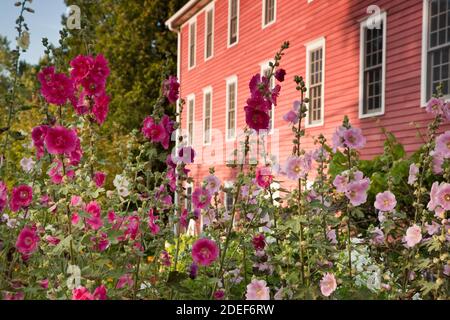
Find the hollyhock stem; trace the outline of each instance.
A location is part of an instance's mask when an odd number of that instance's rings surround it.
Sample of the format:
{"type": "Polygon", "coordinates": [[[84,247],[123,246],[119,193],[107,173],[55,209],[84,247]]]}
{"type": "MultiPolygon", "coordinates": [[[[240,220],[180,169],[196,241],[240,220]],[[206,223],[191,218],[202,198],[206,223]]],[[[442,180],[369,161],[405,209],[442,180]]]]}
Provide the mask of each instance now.
{"type": "MultiPolygon", "coordinates": [[[[350,281],[350,285],[352,285],[352,257],[351,236],[351,210],[350,203],[348,203],[347,208],[347,229],[348,237],[347,241],[348,259],[349,275],[350,281]]],[[[348,165],[348,169],[351,170],[352,166],[351,152],[349,148],[347,146],[346,150],[348,165]]]]}
{"type": "Polygon", "coordinates": [[[139,275],[140,269],[141,257],[142,256],[138,255],[138,259],[136,267],[134,283],[133,294],[133,300],[137,299],[136,298],[138,287],[139,275]]]}

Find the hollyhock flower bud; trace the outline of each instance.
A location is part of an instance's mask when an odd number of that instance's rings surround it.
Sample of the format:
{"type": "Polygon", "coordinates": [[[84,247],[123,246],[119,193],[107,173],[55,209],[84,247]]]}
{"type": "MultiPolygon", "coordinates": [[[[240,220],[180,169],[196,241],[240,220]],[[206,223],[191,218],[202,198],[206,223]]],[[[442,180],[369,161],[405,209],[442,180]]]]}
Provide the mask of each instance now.
{"type": "Polygon", "coordinates": [[[189,277],[194,280],[195,279],[196,279],[198,271],[198,266],[195,262],[191,264],[189,270],[189,277]]]}
{"type": "Polygon", "coordinates": [[[246,300],[270,300],[270,290],[267,286],[267,284],[265,280],[261,280],[253,279],[250,284],[247,285],[246,300]]]}
{"type": "Polygon", "coordinates": [[[195,262],[200,265],[205,266],[209,266],[217,259],[219,254],[219,250],[215,242],[206,238],[202,238],[197,240],[193,245],[192,250],[192,257],[195,262]]]}
{"type": "Polygon", "coordinates": [[[18,211],[22,208],[26,208],[31,204],[33,196],[33,191],[31,187],[27,185],[23,185],[13,188],[10,201],[10,208],[13,212],[17,212],[18,211]]]}
{"type": "Polygon", "coordinates": [[[3,211],[7,205],[8,201],[8,193],[6,185],[3,181],[0,181],[0,213],[3,212],[3,211]]]}
{"type": "Polygon", "coordinates": [[[410,227],[409,227],[406,232],[406,236],[404,237],[403,241],[406,242],[405,246],[409,248],[411,248],[415,246],[417,244],[421,242],[422,238],[421,229],[419,226],[415,225],[414,225],[410,227]]]}
{"type": "Polygon", "coordinates": [[[45,239],[48,243],[55,246],[59,244],[61,240],[58,238],[50,235],[45,238],[45,239]]]}
{"type": "Polygon", "coordinates": [[[286,71],[284,69],[280,68],[281,69],[277,69],[274,76],[275,76],[275,77],[278,81],[283,82],[285,79],[286,71]]]}
{"type": "Polygon", "coordinates": [[[394,194],[393,194],[389,191],[385,191],[385,192],[377,194],[375,204],[374,203],[375,208],[383,212],[388,212],[392,211],[395,207],[397,203],[396,199],[394,194]]]}
{"type": "Polygon", "coordinates": [[[154,216],[154,210],[152,209],[150,209],[149,214],[149,228],[152,234],[155,235],[159,233],[160,229],[159,225],[155,223],[157,217],[154,216]]]}
{"type": "Polygon", "coordinates": [[[336,290],[337,286],[336,280],[334,275],[330,273],[326,273],[322,279],[320,281],[320,286],[321,292],[324,296],[328,297],[329,296],[336,290]]]}
{"type": "Polygon", "coordinates": [[[76,149],[77,139],[76,133],[73,130],[67,129],[61,126],[57,126],[52,128],[48,128],[45,138],[45,144],[49,153],[54,155],[61,154],[66,154],[70,153],[76,149]]]}
{"type": "Polygon", "coordinates": [[[414,163],[410,165],[409,173],[408,182],[409,185],[413,185],[417,180],[417,174],[419,173],[419,169],[414,163]]]}
{"type": "Polygon", "coordinates": [[[38,247],[38,243],[40,239],[38,235],[37,236],[36,228],[24,227],[19,234],[15,245],[18,252],[24,255],[30,255],[36,251],[38,247]]]}
{"type": "Polygon", "coordinates": [[[209,207],[211,199],[211,195],[206,189],[202,188],[196,188],[194,192],[192,194],[192,201],[195,209],[206,209],[209,207]]]}
{"type": "Polygon", "coordinates": [[[252,240],[252,243],[255,250],[258,251],[264,250],[266,244],[265,242],[265,238],[263,234],[259,234],[259,235],[254,236],[252,240]]]}
{"type": "Polygon", "coordinates": [[[39,281],[39,286],[40,284],[41,288],[46,289],[48,289],[49,280],[48,279],[44,279],[39,281]]]}
{"type": "Polygon", "coordinates": [[[214,299],[217,300],[223,300],[225,297],[225,291],[221,289],[220,289],[214,292],[214,299]]]}

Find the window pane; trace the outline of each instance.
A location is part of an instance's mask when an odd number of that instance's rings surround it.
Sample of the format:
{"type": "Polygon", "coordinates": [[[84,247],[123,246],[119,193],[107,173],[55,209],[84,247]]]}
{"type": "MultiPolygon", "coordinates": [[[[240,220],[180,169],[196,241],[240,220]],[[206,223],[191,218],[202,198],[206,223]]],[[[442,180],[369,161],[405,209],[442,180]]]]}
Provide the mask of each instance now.
{"type": "Polygon", "coordinates": [[[322,60],[323,54],[323,50],[324,49],[320,48],[310,52],[310,81],[309,96],[310,100],[309,105],[309,124],[312,124],[316,122],[320,122],[322,117],[321,109],[322,105],[321,97],[322,95],[322,77],[323,67],[322,60]]]}

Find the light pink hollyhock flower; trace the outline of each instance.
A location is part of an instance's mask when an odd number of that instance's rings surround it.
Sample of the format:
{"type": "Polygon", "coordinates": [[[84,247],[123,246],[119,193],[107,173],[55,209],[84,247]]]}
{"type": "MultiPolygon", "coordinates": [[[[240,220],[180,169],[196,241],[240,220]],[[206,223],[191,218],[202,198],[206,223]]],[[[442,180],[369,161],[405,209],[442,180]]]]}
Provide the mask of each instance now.
{"type": "Polygon", "coordinates": [[[430,113],[434,115],[441,115],[443,114],[444,102],[443,100],[436,98],[432,97],[427,104],[426,108],[426,112],[430,113]]]}
{"type": "Polygon", "coordinates": [[[107,300],[107,291],[106,287],[102,284],[94,290],[93,296],[95,300],[107,300]]]}
{"type": "Polygon", "coordinates": [[[150,230],[153,235],[155,235],[159,233],[160,229],[159,225],[155,223],[157,217],[154,216],[154,210],[152,209],[150,209],[149,214],[149,224],[148,222],[149,228],[150,230]]]}
{"type": "Polygon", "coordinates": [[[81,286],[72,290],[72,300],[94,300],[94,299],[93,295],[89,292],[87,288],[81,286]]]}
{"type": "Polygon", "coordinates": [[[31,187],[27,185],[23,185],[13,188],[10,200],[10,208],[13,212],[17,212],[18,211],[22,208],[26,208],[31,204],[33,197],[33,191],[31,187]]]}
{"type": "Polygon", "coordinates": [[[333,183],[333,184],[335,187],[337,192],[344,193],[346,192],[348,183],[348,177],[343,174],[341,175],[337,175],[334,180],[333,183]]]}
{"type": "Polygon", "coordinates": [[[324,296],[328,297],[335,291],[337,287],[337,283],[334,275],[330,273],[326,273],[322,279],[320,281],[320,288],[321,292],[324,296]]]}
{"type": "Polygon", "coordinates": [[[219,254],[219,250],[215,242],[206,238],[202,238],[197,240],[193,245],[192,250],[192,257],[195,262],[200,265],[205,266],[209,266],[217,259],[219,254]]]}
{"type": "Polygon", "coordinates": [[[366,140],[362,133],[361,129],[357,128],[350,128],[345,131],[343,135],[345,145],[350,148],[354,149],[358,149],[363,148],[366,142],[366,140]]]}
{"type": "Polygon", "coordinates": [[[450,184],[448,183],[443,183],[439,186],[439,190],[436,196],[437,201],[438,205],[444,209],[446,211],[450,210],[450,184]]]}
{"type": "Polygon", "coordinates": [[[414,225],[408,228],[406,232],[406,236],[404,238],[404,242],[406,242],[406,247],[412,248],[422,240],[421,228],[418,226],[414,224],[414,225]]]}
{"type": "Polygon", "coordinates": [[[77,136],[74,130],[71,130],[61,126],[57,126],[52,128],[48,128],[47,133],[45,137],[45,144],[48,152],[55,155],[62,154],[68,154],[75,150],[77,145],[77,136]]]}
{"type": "Polygon", "coordinates": [[[94,174],[94,181],[97,187],[99,187],[99,188],[103,186],[105,182],[106,176],[107,175],[103,172],[99,171],[94,174]]]}
{"type": "Polygon", "coordinates": [[[95,201],[91,201],[91,202],[87,204],[85,210],[90,216],[89,218],[86,218],[86,222],[93,230],[97,230],[101,228],[103,226],[103,222],[101,216],[101,208],[99,204],[95,201]]]}
{"type": "Polygon", "coordinates": [[[302,157],[292,156],[289,157],[286,162],[284,171],[289,179],[293,180],[297,180],[301,178],[304,178],[310,169],[310,164],[306,158],[305,159],[306,155],[302,157]]]}
{"type": "Polygon", "coordinates": [[[129,286],[127,287],[132,288],[134,283],[132,275],[127,273],[127,274],[122,275],[119,279],[116,285],[116,289],[120,289],[126,287],[124,286],[129,286]]]}
{"type": "Polygon", "coordinates": [[[294,124],[298,123],[299,119],[299,114],[297,113],[293,110],[289,110],[283,117],[283,120],[289,123],[294,124]]]}
{"type": "Polygon", "coordinates": [[[419,168],[415,165],[417,164],[412,163],[410,166],[409,172],[408,183],[409,185],[413,185],[417,180],[417,175],[419,172],[419,168]]]}
{"type": "Polygon", "coordinates": [[[385,191],[385,192],[377,194],[375,204],[374,203],[375,208],[383,212],[388,212],[393,211],[397,203],[395,196],[392,192],[388,191],[385,191]]]}
{"type": "Polygon", "coordinates": [[[433,151],[429,154],[432,155],[432,167],[433,173],[437,175],[441,175],[443,172],[443,165],[445,160],[442,154],[438,153],[437,153],[433,151]]]}
{"type": "Polygon", "coordinates": [[[445,159],[446,159],[450,158],[450,131],[446,131],[445,133],[436,138],[436,144],[435,153],[439,154],[445,159]]]}
{"type": "Polygon", "coordinates": [[[0,213],[4,210],[7,205],[8,199],[8,193],[6,185],[4,182],[0,181],[0,213]]]}
{"type": "Polygon", "coordinates": [[[338,243],[337,240],[336,230],[334,229],[332,229],[327,232],[327,238],[330,242],[332,244],[336,244],[338,243]]]}
{"type": "Polygon", "coordinates": [[[428,210],[432,211],[436,211],[437,208],[440,207],[438,198],[438,194],[440,190],[439,182],[434,182],[431,189],[430,194],[430,200],[427,205],[428,210]]]}
{"type": "Polygon", "coordinates": [[[433,235],[439,233],[441,225],[439,224],[434,221],[433,220],[431,224],[426,223],[425,226],[426,229],[428,234],[431,235],[433,235]]]}
{"type": "Polygon", "coordinates": [[[267,286],[267,284],[265,280],[261,280],[253,279],[250,284],[247,285],[246,300],[270,300],[270,290],[267,286]]]}
{"type": "Polygon", "coordinates": [[[364,179],[350,182],[347,187],[347,189],[345,193],[346,197],[350,200],[350,203],[354,206],[358,206],[366,202],[367,200],[367,191],[369,187],[371,181],[367,178],[364,179]]]}
{"type": "Polygon", "coordinates": [[[60,243],[61,240],[58,238],[50,235],[45,238],[45,239],[48,243],[55,246],[60,243]]]}
{"type": "Polygon", "coordinates": [[[46,289],[48,289],[49,281],[48,279],[44,279],[39,281],[39,286],[40,284],[41,288],[46,289]]]}
{"type": "Polygon", "coordinates": [[[25,157],[21,159],[20,164],[23,170],[27,173],[31,172],[35,165],[35,161],[31,158],[27,158],[25,157]]]}
{"type": "Polygon", "coordinates": [[[19,235],[17,239],[15,247],[16,247],[17,251],[24,255],[30,255],[37,250],[38,246],[38,243],[40,239],[38,235],[35,227],[29,228],[31,227],[24,227],[19,234],[19,235]]]}
{"type": "Polygon", "coordinates": [[[208,175],[210,176],[205,177],[204,181],[206,190],[212,195],[218,192],[219,192],[221,186],[221,182],[219,178],[217,176],[213,175],[208,175]]]}
{"type": "Polygon", "coordinates": [[[256,181],[259,187],[264,188],[269,188],[274,178],[271,172],[270,168],[266,167],[258,167],[256,171],[256,181]]]}
{"type": "Polygon", "coordinates": [[[195,209],[206,209],[209,207],[211,199],[211,194],[204,188],[196,188],[192,195],[192,201],[195,209]]]}
{"type": "Polygon", "coordinates": [[[372,234],[371,243],[375,245],[382,245],[384,242],[385,237],[384,233],[381,229],[377,227],[372,232],[372,234]]]}
{"type": "Polygon", "coordinates": [[[333,152],[336,152],[338,148],[344,147],[344,134],[346,130],[347,129],[341,126],[339,127],[338,127],[332,137],[332,140],[333,152]]]}

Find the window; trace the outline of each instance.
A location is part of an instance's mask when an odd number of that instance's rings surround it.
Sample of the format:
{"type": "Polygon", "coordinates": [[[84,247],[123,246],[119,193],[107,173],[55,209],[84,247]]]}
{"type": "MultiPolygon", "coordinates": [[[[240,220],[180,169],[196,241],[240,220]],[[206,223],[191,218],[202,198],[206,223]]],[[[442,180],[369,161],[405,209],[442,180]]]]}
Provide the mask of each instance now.
{"type": "Polygon", "coordinates": [[[239,29],[239,0],[229,0],[229,16],[228,37],[228,46],[232,46],[238,42],[239,33],[238,35],[239,29]]]}
{"type": "Polygon", "coordinates": [[[214,9],[212,6],[212,8],[206,11],[205,16],[206,21],[205,22],[205,60],[206,60],[212,57],[213,53],[213,46],[214,38],[213,40],[214,24],[214,9]]]}
{"type": "Polygon", "coordinates": [[[381,20],[378,26],[374,25],[368,26],[367,20],[361,23],[361,37],[360,48],[361,52],[360,65],[360,102],[359,113],[360,117],[366,117],[384,114],[385,80],[386,43],[386,13],[381,14],[381,20]]]}
{"type": "Polygon", "coordinates": [[[224,185],[224,200],[225,208],[227,212],[231,212],[233,208],[234,201],[233,192],[233,183],[231,182],[225,182],[224,185]]]}
{"type": "Polygon", "coordinates": [[[188,97],[187,102],[188,100],[187,125],[188,136],[187,139],[187,144],[192,147],[194,140],[194,130],[195,110],[195,96],[192,95],[188,97]]]}
{"type": "Polygon", "coordinates": [[[322,38],[307,45],[306,62],[307,60],[306,71],[306,83],[309,94],[309,106],[307,114],[306,125],[311,127],[314,126],[323,125],[324,121],[324,94],[325,62],[325,39],[322,38]]]}
{"type": "Polygon", "coordinates": [[[189,25],[189,68],[191,68],[195,67],[196,59],[195,60],[196,48],[196,21],[191,22],[189,25]]]}
{"type": "Polygon", "coordinates": [[[226,136],[227,140],[234,140],[236,137],[236,132],[237,112],[236,114],[237,106],[237,77],[232,77],[227,80],[226,99],[226,110],[227,114],[226,115],[226,136]]]}
{"type": "Polygon", "coordinates": [[[212,116],[211,118],[212,112],[212,90],[209,86],[209,88],[204,89],[204,104],[203,117],[204,121],[203,126],[203,141],[204,145],[207,145],[211,143],[211,128],[212,116]]]}
{"type": "MultiPolygon", "coordinates": [[[[266,63],[261,64],[261,75],[267,77],[269,76],[269,71],[270,73],[271,67],[269,66],[269,62],[264,62],[266,63]]],[[[273,132],[274,124],[274,107],[273,105],[269,113],[270,118],[269,127],[269,133],[273,132]]],[[[273,77],[272,76],[270,84],[270,88],[274,88],[275,86],[275,78],[273,77]]]]}
{"type": "Polygon", "coordinates": [[[188,186],[187,186],[186,190],[185,207],[188,212],[191,212],[192,208],[192,186],[190,185],[188,186]]]}
{"type": "Polygon", "coordinates": [[[446,0],[424,0],[423,43],[422,66],[422,106],[435,94],[438,93],[438,89],[441,85],[441,92],[446,98],[450,98],[449,85],[450,78],[449,73],[450,61],[449,57],[450,45],[450,2],[446,0]]]}
{"type": "Polygon", "coordinates": [[[276,8],[276,0],[262,0],[263,2],[263,27],[265,27],[275,22],[276,8]]]}

